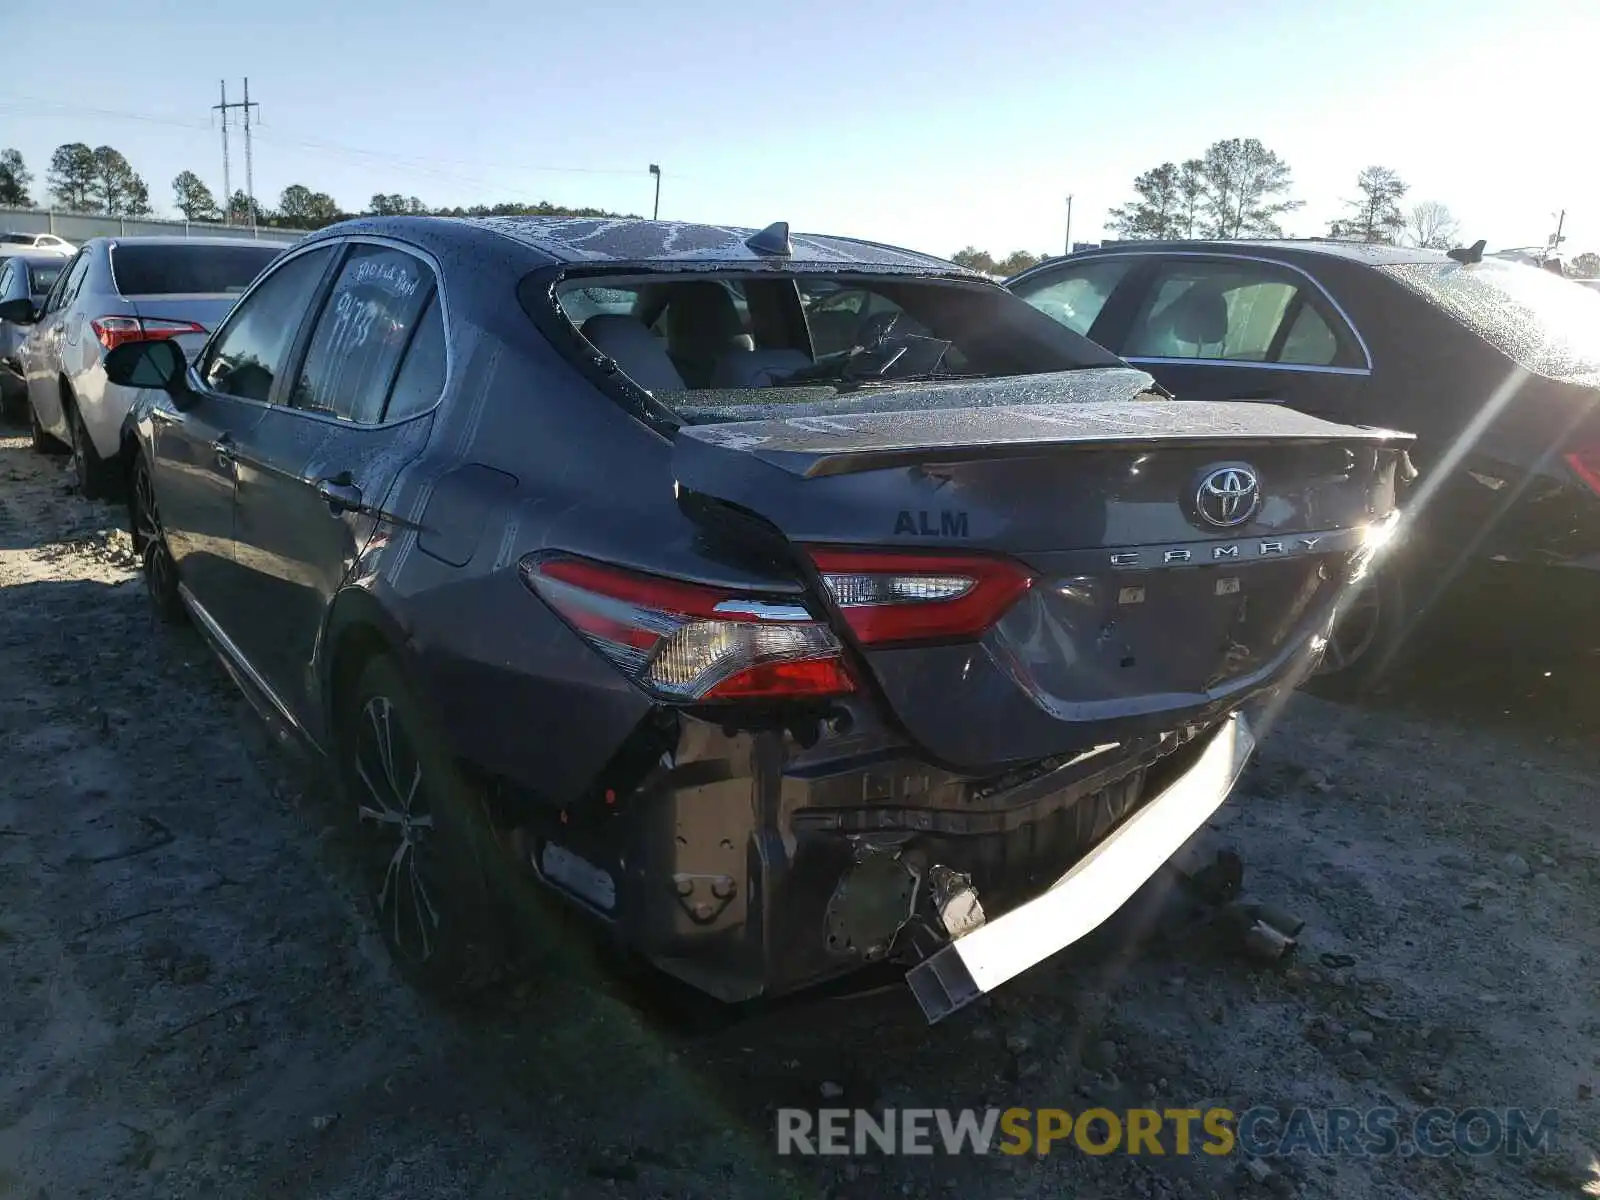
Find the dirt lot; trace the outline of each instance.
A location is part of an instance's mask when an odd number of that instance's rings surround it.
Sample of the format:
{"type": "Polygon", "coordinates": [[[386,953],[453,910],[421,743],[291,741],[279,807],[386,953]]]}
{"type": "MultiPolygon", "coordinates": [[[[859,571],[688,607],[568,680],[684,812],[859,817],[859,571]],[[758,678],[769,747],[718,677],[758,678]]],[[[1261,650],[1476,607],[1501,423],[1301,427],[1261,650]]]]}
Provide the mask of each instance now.
{"type": "Polygon", "coordinates": [[[1246,859],[1250,894],[1294,909],[1310,923],[1289,962],[1258,967],[1196,938],[1153,940],[1137,956],[1067,955],[1030,973],[990,1002],[928,1030],[902,990],[781,1006],[707,1033],[603,974],[522,984],[470,1014],[431,1011],[395,980],[352,884],[331,804],[268,736],[194,632],[154,625],[116,511],[72,496],[59,467],[13,436],[0,441],[0,1197],[617,1197],[1530,1196],[1581,1194],[1600,1135],[1600,819],[1599,702],[1584,693],[1600,662],[1465,668],[1370,711],[1295,698],[1216,827],[1246,859]],[[873,1158],[854,1162],[780,1159],[773,1154],[773,1108],[822,1105],[881,1106],[1368,1106],[1560,1109],[1561,1148],[1529,1157],[1277,1159],[1259,1179],[1239,1157],[873,1158]]]}

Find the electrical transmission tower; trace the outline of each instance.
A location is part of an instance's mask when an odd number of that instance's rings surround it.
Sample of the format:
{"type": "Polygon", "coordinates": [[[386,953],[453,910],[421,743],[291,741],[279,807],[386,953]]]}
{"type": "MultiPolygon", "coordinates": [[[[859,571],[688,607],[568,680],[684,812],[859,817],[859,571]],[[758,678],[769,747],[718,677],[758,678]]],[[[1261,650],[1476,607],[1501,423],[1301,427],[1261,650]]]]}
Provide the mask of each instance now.
{"type": "Polygon", "coordinates": [[[260,107],[249,100],[248,77],[244,81],[244,99],[231,104],[227,101],[225,80],[220,83],[220,103],[212,108],[220,112],[221,134],[223,158],[223,219],[226,224],[232,224],[231,164],[228,135],[229,112],[233,110],[242,110],[246,177],[245,182],[249,223],[254,230],[257,224],[257,208],[253,191],[253,166],[251,128],[251,109],[260,107]]]}

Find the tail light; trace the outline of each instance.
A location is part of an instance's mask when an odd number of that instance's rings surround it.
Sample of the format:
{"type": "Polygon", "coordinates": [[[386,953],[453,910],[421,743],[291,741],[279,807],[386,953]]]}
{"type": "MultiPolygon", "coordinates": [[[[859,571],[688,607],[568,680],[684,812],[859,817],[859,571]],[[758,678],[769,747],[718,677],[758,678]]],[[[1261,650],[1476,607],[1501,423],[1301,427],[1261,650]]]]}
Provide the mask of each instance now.
{"type": "Polygon", "coordinates": [[[531,557],[521,562],[522,579],[595,648],[644,689],[664,699],[698,702],[839,695],[856,689],[841,655],[842,647],[830,628],[799,606],[630,570],[571,556],[531,557]]]}
{"type": "Polygon", "coordinates": [[[1596,494],[1600,496],[1600,444],[1580,448],[1563,456],[1565,461],[1584,483],[1596,494]]]}
{"type": "Polygon", "coordinates": [[[833,600],[858,639],[865,645],[940,639],[958,640],[976,638],[992,625],[1032,584],[1032,574],[1018,562],[998,557],[811,548],[810,554],[833,600]]]}
{"type": "Polygon", "coordinates": [[[194,322],[145,317],[103,316],[92,320],[91,325],[98,340],[107,351],[129,342],[165,339],[187,334],[206,334],[206,328],[194,322]]]}

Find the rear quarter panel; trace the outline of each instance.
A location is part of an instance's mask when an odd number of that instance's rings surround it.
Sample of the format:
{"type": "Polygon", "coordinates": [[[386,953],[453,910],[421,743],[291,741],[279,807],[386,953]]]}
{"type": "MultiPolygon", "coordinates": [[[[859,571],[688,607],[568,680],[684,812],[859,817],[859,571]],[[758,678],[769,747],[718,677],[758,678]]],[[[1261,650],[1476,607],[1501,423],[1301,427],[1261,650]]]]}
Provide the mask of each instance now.
{"type": "Polygon", "coordinates": [[[588,385],[539,333],[517,303],[516,285],[543,257],[485,232],[486,244],[437,248],[450,306],[452,374],[426,448],[398,474],[384,508],[396,516],[369,545],[366,587],[390,614],[415,677],[450,744],[475,767],[559,804],[582,793],[651,708],[645,697],[567,627],[521,580],[517,562],[536,549],[564,549],[646,569],[714,579],[719,571],[747,581],[755,577],[710,563],[697,549],[695,529],[674,503],[669,444],[588,385]]]}

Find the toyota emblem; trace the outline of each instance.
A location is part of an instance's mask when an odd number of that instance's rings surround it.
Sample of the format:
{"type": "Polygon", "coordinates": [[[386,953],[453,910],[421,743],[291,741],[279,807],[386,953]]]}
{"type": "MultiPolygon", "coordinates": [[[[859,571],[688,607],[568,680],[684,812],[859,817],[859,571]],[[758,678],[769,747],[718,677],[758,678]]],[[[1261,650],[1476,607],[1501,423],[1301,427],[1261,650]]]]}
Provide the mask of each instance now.
{"type": "Polygon", "coordinates": [[[1254,517],[1261,505],[1261,492],[1258,477],[1253,469],[1242,464],[1229,464],[1212,469],[1202,476],[1196,493],[1195,504],[1198,515],[1210,525],[1224,528],[1242,525],[1254,517]]]}

